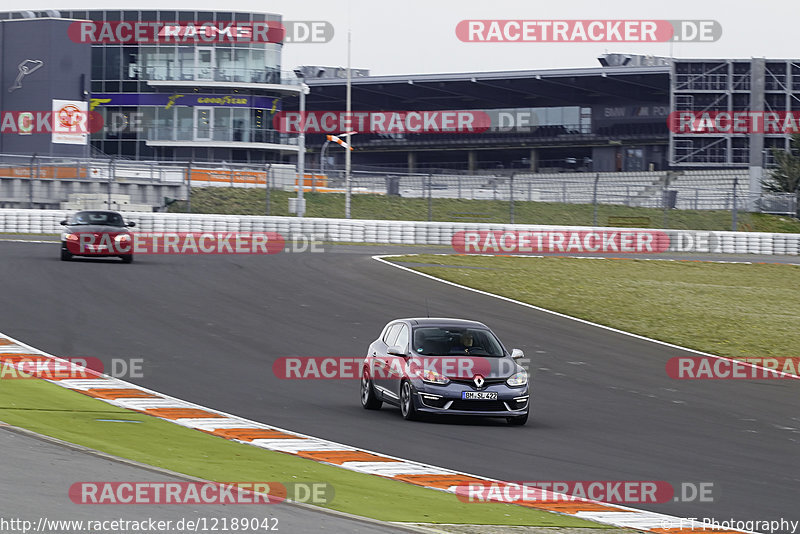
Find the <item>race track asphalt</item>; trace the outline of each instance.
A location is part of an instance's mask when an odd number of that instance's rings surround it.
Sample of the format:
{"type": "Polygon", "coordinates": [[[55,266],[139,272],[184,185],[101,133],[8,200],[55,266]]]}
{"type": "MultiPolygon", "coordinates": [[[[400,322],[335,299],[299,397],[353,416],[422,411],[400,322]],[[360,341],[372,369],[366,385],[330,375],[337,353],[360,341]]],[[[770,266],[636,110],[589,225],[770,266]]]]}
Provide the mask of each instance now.
{"type": "Polygon", "coordinates": [[[387,454],[504,480],[659,480],[673,484],[713,482],[713,502],[670,502],[640,507],[683,517],[753,520],[800,519],[795,502],[800,491],[800,472],[794,467],[800,436],[800,400],[797,380],[674,381],[665,374],[665,362],[682,351],[442,284],[371,260],[375,252],[420,252],[418,248],[368,247],[328,247],[327,252],[262,256],[139,256],[132,265],[100,260],[58,261],[58,245],[0,242],[0,332],[61,357],[98,357],[109,366],[111,358],[143,358],[143,377],[124,379],[193,402],[258,421],[387,454]],[[524,349],[534,373],[534,415],[525,427],[509,427],[502,421],[483,419],[405,422],[394,407],[368,413],[358,403],[358,380],[283,380],[273,375],[272,362],[283,356],[362,356],[383,325],[392,318],[424,315],[473,318],[491,326],[507,346],[524,349]]]}

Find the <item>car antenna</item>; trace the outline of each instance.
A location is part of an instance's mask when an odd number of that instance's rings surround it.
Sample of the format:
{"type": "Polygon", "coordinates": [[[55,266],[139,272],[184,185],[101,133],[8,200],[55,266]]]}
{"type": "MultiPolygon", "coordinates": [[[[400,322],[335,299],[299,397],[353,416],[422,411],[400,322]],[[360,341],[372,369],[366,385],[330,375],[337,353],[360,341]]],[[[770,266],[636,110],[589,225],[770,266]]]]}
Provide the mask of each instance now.
{"type": "Polygon", "coordinates": [[[427,296],[425,299],[426,308],[426,312],[427,318],[430,318],[430,315],[428,301],[427,296]]]}

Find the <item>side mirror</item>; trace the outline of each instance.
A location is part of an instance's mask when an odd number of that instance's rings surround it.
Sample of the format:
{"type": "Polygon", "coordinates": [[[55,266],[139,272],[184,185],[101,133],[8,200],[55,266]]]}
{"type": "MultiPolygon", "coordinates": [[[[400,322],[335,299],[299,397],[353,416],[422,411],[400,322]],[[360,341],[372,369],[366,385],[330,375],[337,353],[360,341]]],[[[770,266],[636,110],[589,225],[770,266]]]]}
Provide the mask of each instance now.
{"type": "Polygon", "coordinates": [[[524,353],[521,349],[515,348],[514,350],[513,348],[511,355],[512,359],[519,359],[524,357],[524,353]]]}
{"type": "Polygon", "coordinates": [[[400,346],[392,346],[387,349],[387,354],[392,355],[399,356],[403,357],[407,355],[403,351],[400,346]]]}
{"type": "Polygon", "coordinates": [[[137,224],[133,221],[128,221],[125,226],[128,227],[135,227],[136,225],[137,224]]]}
{"type": "Polygon", "coordinates": [[[67,221],[66,219],[61,221],[60,220],[60,225],[62,225],[66,226],[67,225],[67,221]]]}

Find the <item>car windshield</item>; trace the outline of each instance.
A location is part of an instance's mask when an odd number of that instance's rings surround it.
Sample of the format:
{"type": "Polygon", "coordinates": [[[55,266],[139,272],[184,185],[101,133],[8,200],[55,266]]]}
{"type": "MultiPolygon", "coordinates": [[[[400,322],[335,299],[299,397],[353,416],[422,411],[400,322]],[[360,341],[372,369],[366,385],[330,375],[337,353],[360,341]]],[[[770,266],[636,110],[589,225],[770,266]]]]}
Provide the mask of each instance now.
{"type": "Polygon", "coordinates": [[[413,339],[413,349],[416,354],[423,355],[459,355],[464,354],[495,357],[501,357],[505,354],[501,345],[492,332],[486,329],[474,328],[444,327],[421,327],[414,330],[413,339]]]}
{"type": "Polygon", "coordinates": [[[83,212],[79,212],[71,216],[68,221],[68,225],[101,225],[123,227],[124,223],[123,219],[118,213],[95,211],[85,211],[83,212]]]}

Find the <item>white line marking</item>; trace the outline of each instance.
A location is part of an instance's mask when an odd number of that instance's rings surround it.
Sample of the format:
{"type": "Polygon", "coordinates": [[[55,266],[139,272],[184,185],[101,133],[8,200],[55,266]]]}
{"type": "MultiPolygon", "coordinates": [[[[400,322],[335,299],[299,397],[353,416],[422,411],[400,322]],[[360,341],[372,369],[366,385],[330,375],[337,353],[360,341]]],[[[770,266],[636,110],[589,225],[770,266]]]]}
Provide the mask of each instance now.
{"type": "Polygon", "coordinates": [[[136,410],[159,409],[166,408],[175,409],[188,408],[192,408],[192,406],[184,402],[177,402],[171,399],[149,398],[141,399],[143,398],[126,398],[108,399],[108,402],[124,408],[136,410]]]}
{"type": "Polygon", "coordinates": [[[251,441],[254,445],[271,450],[289,453],[296,453],[302,451],[307,451],[311,452],[318,451],[340,451],[345,452],[349,450],[355,450],[338,444],[316,439],[267,439],[262,438],[251,441]]]}
{"type": "Polygon", "coordinates": [[[0,238],[0,242],[23,243],[47,244],[57,244],[61,241],[50,241],[34,240],[12,239],[8,239],[0,238]]]}
{"type": "Polygon", "coordinates": [[[130,388],[131,384],[115,379],[67,379],[60,381],[60,385],[69,389],[81,390],[96,389],[126,389],[130,388]]]}

